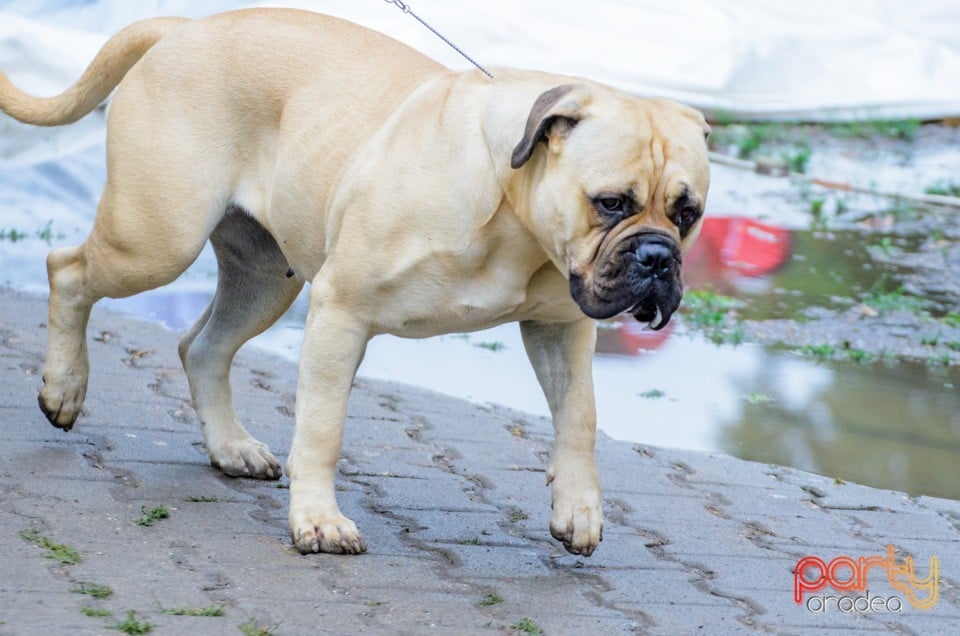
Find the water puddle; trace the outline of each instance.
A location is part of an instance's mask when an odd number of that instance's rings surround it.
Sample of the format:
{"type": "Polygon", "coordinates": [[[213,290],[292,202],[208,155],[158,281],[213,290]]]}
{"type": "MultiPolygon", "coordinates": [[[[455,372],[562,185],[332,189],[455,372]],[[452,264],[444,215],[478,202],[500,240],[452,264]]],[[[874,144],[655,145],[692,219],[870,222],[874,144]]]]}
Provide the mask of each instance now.
{"type": "Polygon", "coordinates": [[[920,240],[913,237],[845,230],[828,231],[792,230],[749,219],[733,217],[708,218],[698,243],[685,260],[685,282],[693,289],[709,288],[718,293],[748,300],[740,313],[742,318],[752,320],[799,319],[812,307],[840,310],[850,306],[872,289],[885,286],[886,281],[897,277],[906,271],[894,263],[873,259],[871,251],[915,249],[920,240]]]}

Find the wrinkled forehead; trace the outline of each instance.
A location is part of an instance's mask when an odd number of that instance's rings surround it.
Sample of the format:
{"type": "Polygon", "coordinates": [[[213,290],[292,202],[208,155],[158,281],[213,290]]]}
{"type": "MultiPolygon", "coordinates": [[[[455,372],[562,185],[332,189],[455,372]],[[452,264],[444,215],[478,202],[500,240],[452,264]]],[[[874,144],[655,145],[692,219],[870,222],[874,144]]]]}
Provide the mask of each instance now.
{"type": "Polygon", "coordinates": [[[678,104],[670,103],[666,106],[654,109],[657,115],[652,118],[657,128],[653,145],[661,147],[664,163],[663,176],[669,180],[678,180],[683,182],[683,187],[687,187],[704,200],[709,186],[709,159],[706,138],[709,133],[709,128],[700,112],[678,104]]]}
{"type": "Polygon", "coordinates": [[[709,181],[709,165],[705,138],[710,130],[700,112],[673,101],[661,99],[636,99],[624,97],[616,100],[599,100],[593,104],[593,117],[584,122],[581,139],[583,156],[591,164],[583,167],[595,183],[608,183],[611,190],[631,185],[652,195],[659,189],[661,196],[670,197],[674,190],[688,189],[702,199],[706,197],[709,181]]]}

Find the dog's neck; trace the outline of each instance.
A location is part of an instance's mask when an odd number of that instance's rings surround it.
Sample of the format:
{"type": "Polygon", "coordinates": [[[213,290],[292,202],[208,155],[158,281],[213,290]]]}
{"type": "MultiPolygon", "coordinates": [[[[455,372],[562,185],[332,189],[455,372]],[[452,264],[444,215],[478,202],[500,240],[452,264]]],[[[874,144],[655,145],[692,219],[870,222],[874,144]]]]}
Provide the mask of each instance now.
{"type": "Polygon", "coordinates": [[[528,162],[518,169],[511,168],[511,157],[515,147],[522,137],[532,104],[542,92],[565,82],[571,82],[570,78],[545,73],[510,69],[494,69],[495,81],[478,78],[476,73],[470,73],[470,81],[484,81],[486,99],[483,105],[482,127],[486,144],[501,188],[507,201],[520,221],[537,240],[547,257],[565,277],[568,273],[562,246],[556,244],[556,235],[546,235],[538,230],[530,204],[532,188],[544,170],[546,165],[544,147],[537,148],[528,162]]]}

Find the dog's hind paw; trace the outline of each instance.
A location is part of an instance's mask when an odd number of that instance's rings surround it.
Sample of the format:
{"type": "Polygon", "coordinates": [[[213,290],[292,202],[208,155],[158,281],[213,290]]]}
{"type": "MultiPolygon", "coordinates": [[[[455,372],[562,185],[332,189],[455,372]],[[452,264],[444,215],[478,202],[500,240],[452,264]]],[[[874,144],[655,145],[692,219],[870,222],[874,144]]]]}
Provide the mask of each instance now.
{"type": "Polygon", "coordinates": [[[247,438],[227,443],[215,449],[208,449],[212,465],[231,477],[246,477],[258,479],[273,480],[279,479],[283,473],[280,465],[267,446],[251,437],[247,438]]]}
{"type": "Polygon", "coordinates": [[[329,517],[325,516],[297,515],[296,520],[291,514],[291,535],[295,546],[302,553],[306,554],[319,552],[341,554],[358,554],[366,551],[366,547],[361,535],[354,522],[341,514],[329,517]]]}

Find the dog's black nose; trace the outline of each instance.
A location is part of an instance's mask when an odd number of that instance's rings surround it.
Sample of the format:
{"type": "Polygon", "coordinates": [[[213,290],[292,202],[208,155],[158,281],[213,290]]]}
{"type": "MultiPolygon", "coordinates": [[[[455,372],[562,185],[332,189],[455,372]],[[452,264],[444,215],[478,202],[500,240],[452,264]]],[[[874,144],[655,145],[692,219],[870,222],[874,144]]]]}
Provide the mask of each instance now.
{"type": "Polygon", "coordinates": [[[669,246],[658,240],[648,240],[640,243],[636,250],[636,258],[639,274],[644,278],[665,278],[671,275],[674,262],[673,253],[669,246]]]}

